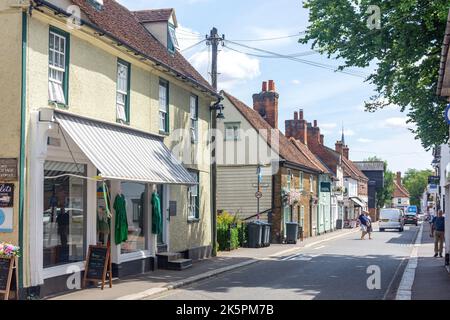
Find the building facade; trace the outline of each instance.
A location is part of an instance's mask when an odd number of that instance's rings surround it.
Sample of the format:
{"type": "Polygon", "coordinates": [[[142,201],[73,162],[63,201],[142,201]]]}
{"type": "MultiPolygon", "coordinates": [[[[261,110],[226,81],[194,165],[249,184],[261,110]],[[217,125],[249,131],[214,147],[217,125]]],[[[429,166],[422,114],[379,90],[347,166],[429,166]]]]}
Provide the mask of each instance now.
{"type": "Polygon", "coordinates": [[[395,181],[394,182],[394,188],[392,204],[393,207],[402,209],[406,211],[407,208],[410,204],[410,196],[408,190],[403,186],[401,172],[397,172],[395,181]]]}
{"type": "Polygon", "coordinates": [[[286,222],[297,222],[302,229],[304,238],[318,234],[319,215],[319,175],[324,172],[278,130],[278,102],[279,96],[275,89],[274,81],[264,82],[261,92],[253,95],[253,109],[227,92],[222,92],[223,98],[225,120],[218,125],[218,132],[222,132],[223,138],[218,138],[218,183],[217,206],[219,211],[227,211],[233,214],[239,214],[240,218],[249,220],[259,218],[268,221],[272,226],[272,242],[280,243],[286,240],[286,222]],[[259,208],[258,212],[258,199],[256,195],[258,184],[258,166],[261,170],[259,208]],[[239,180],[238,184],[235,179],[239,174],[239,180]]]}
{"type": "Polygon", "coordinates": [[[12,0],[0,4],[4,27],[0,33],[4,45],[0,49],[3,62],[0,90],[9,101],[1,101],[6,116],[0,120],[2,125],[10,134],[2,137],[0,157],[18,159],[18,176],[15,185],[13,220],[10,230],[0,233],[0,240],[20,244],[23,252],[20,262],[20,280],[24,295],[35,294],[43,296],[67,290],[66,279],[74,273],[83,273],[88,246],[110,243],[114,277],[154,270],[157,253],[162,251],[181,252],[193,258],[206,257],[211,253],[212,239],[209,150],[207,137],[211,116],[210,105],[218,100],[218,96],[213,89],[176,50],[170,28],[177,26],[174,9],[162,13],[163,24],[168,27],[162,31],[171,40],[164,44],[148,31],[151,20],[140,23],[135,14],[113,0],[106,0],[101,4],[94,1],[35,1],[30,4],[12,0]],[[151,202],[153,193],[161,199],[161,231],[151,228],[154,217],[151,202]],[[74,25],[68,12],[68,5],[76,5],[81,11],[81,24],[74,25]],[[117,218],[124,207],[126,225],[117,218]],[[179,131],[187,132],[187,139],[181,140],[179,131]]]}

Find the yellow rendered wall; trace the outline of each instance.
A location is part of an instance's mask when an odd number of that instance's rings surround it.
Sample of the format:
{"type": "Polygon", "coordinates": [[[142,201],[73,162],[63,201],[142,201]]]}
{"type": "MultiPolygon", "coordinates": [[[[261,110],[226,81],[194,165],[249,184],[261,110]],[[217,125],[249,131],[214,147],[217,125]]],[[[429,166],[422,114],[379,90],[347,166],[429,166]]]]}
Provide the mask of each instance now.
{"type": "MultiPolygon", "coordinates": [[[[0,158],[20,158],[20,141],[21,99],[21,64],[22,22],[22,12],[18,9],[10,9],[7,5],[16,2],[14,1],[1,2],[0,7],[0,19],[2,26],[0,29],[0,39],[2,44],[0,47],[0,57],[1,61],[0,66],[0,126],[1,130],[0,141],[0,158]]],[[[6,183],[15,183],[14,202],[14,216],[13,233],[0,233],[0,241],[6,241],[18,245],[19,186],[19,181],[7,182],[6,183]]]]}

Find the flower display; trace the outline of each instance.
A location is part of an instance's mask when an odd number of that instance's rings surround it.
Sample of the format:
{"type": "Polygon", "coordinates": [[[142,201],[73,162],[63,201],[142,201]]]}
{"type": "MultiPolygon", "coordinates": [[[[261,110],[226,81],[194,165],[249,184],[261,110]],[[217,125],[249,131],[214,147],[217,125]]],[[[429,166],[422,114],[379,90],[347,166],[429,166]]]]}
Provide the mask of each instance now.
{"type": "Polygon", "coordinates": [[[20,255],[20,247],[12,245],[12,244],[4,242],[1,242],[0,245],[0,258],[6,258],[19,257],[20,255]]]}

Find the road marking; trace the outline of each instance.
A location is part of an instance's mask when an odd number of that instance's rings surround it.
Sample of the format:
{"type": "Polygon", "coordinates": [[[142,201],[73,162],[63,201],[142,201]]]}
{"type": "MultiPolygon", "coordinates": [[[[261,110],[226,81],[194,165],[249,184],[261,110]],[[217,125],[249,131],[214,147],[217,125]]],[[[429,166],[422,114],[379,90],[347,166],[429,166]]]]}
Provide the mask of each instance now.
{"type": "Polygon", "coordinates": [[[313,259],[314,258],[318,257],[318,255],[304,254],[295,254],[297,255],[290,256],[282,259],[282,261],[309,261],[313,259]]]}
{"type": "Polygon", "coordinates": [[[397,291],[396,300],[411,300],[412,296],[412,287],[414,283],[416,269],[418,264],[418,252],[420,245],[421,247],[423,229],[423,225],[422,223],[415,243],[408,262],[401,280],[400,285],[397,291]]]}
{"type": "Polygon", "coordinates": [[[326,245],[324,245],[320,246],[312,249],[314,250],[318,250],[326,247],[326,245]]]}

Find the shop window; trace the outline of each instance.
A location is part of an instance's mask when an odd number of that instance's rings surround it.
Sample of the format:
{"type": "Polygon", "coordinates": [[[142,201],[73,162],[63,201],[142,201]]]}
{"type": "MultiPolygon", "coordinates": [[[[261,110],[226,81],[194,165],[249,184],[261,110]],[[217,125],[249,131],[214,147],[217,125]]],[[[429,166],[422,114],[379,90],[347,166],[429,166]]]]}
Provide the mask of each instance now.
{"type": "Polygon", "coordinates": [[[49,101],[64,105],[67,105],[68,101],[68,94],[69,48],[70,38],[69,34],[61,30],[51,27],[49,33],[49,68],[48,87],[49,101]]]}
{"type": "Polygon", "coordinates": [[[110,239],[111,233],[111,220],[113,209],[112,210],[110,191],[110,182],[99,182],[97,185],[97,243],[102,245],[106,245],[112,240],[110,239]]]}
{"type": "Polygon", "coordinates": [[[121,253],[123,254],[147,250],[146,243],[145,218],[148,207],[145,203],[147,188],[145,184],[130,182],[121,182],[121,191],[125,198],[128,229],[128,240],[121,245],[121,253]]]}
{"type": "Polygon", "coordinates": [[[43,223],[43,264],[45,268],[71,263],[83,261],[85,257],[86,241],[86,207],[87,199],[86,178],[86,165],[81,164],[46,161],[44,165],[44,207],[42,219],[43,223]]]}
{"type": "Polygon", "coordinates": [[[169,85],[167,81],[161,80],[160,79],[159,86],[159,129],[161,133],[168,133],[169,131],[169,85]]]}
{"type": "Polygon", "coordinates": [[[121,123],[130,123],[130,71],[131,67],[129,63],[126,62],[119,59],[117,66],[117,81],[116,104],[116,113],[117,121],[121,123]]]}
{"type": "MultiPolygon", "coordinates": [[[[199,193],[200,189],[199,184],[188,187],[188,219],[191,220],[196,220],[200,218],[199,213],[200,215],[199,208],[199,193]]],[[[197,183],[199,182],[199,173],[197,172],[191,171],[190,173],[197,183]]]]}
{"type": "Polygon", "coordinates": [[[190,95],[190,121],[191,139],[192,143],[197,143],[198,141],[198,97],[194,95],[190,95]]]}

